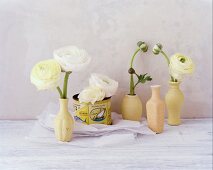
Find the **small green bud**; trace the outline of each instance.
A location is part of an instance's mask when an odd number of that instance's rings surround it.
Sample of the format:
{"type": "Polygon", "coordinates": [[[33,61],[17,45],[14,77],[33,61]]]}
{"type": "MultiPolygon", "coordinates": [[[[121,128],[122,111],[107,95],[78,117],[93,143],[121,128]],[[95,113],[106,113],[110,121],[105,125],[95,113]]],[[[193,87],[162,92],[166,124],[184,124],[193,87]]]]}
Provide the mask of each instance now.
{"type": "Polygon", "coordinates": [[[131,74],[135,74],[135,70],[133,68],[129,68],[128,73],[131,74]]]}
{"type": "Polygon", "coordinates": [[[156,44],[153,48],[153,50],[152,50],[155,55],[158,55],[161,51],[163,47],[159,42],[158,44],[156,44]]]}
{"type": "Polygon", "coordinates": [[[144,43],[141,41],[139,41],[137,44],[138,48],[139,47],[144,43]]]}
{"type": "Polygon", "coordinates": [[[144,52],[147,52],[148,48],[148,46],[145,42],[139,41],[137,44],[140,49],[144,52]]]}

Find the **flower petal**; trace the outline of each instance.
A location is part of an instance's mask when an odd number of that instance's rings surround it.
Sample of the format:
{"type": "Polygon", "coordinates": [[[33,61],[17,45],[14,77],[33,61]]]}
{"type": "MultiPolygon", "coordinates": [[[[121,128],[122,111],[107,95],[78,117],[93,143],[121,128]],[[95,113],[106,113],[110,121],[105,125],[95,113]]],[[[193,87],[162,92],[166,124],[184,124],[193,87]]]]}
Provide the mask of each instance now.
{"type": "Polygon", "coordinates": [[[55,60],[51,59],[52,60],[45,60],[38,63],[34,66],[31,72],[31,77],[30,75],[31,83],[34,84],[37,88],[38,90],[42,90],[55,88],[59,83],[61,71],[61,67],[60,66],[55,60]]]}
{"type": "Polygon", "coordinates": [[[118,82],[104,75],[99,74],[95,73],[93,73],[90,78],[89,81],[90,86],[98,87],[104,90],[106,94],[106,97],[110,97],[115,94],[116,91],[118,87],[118,82]]]}
{"type": "Polygon", "coordinates": [[[79,49],[78,47],[74,46],[66,46],[68,47],[63,47],[54,51],[53,53],[54,57],[56,60],[61,66],[64,71],[69,72],[67,71],[77,72],[82,70],[86,68],[89,63],[90,63],[91,59],[87,53],[84,49],[79,49]]]}

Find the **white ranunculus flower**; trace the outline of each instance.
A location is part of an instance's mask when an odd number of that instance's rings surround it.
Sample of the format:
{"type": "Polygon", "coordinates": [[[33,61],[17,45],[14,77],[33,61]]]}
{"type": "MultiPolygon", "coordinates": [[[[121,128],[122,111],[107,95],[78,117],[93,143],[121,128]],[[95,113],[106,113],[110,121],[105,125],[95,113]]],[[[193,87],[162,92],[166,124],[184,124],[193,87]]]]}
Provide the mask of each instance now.
{"type": "Polygon", "coordinates": [[[68,46],[55,50],[53,53],[54,57],[56,60],[61,66],[63,71],[69,72],[70,71],[75,72],[83,70],[89,64],[91,60],[91,56],[90,58],[88,54],[84,49],[80,49],[75,46],[68,46]]]}
{"type": "Polygon", "coordinates": [[[95,73],[93,73],[90,78],[89,81],[90,86],[98,87],[104,90],[106,94],[106,97],[110,97],[115,94],[116,91],[118,87],[118,82],[114,80],[113,80],[108,77],[107,76],[95,73]]]}
{"type": "Polygon", "coordinates": [[[78,97],[81,104],[82,103],[91,103],[93,104],[98,101],[102,101],[105,97],[105,92],[101,89],[97,87],[88,87],[82,91],[79,95],[78,97]]]}
{"type": "Polygon", "coordinates": [[[31,77],[30,75],[31,83],[34,84],[37,88],[39,90],[52,89],[56,87],[59,83],[61,71],[61,67],[60,67],[59,63],[52,59],[48,60],[45,60],[38,63],[34,66],[31,72],[31,77]]]}
{"type": "Polygon", "coordinates": [[[192,74],[194,72],[195,66],[192,60],[188,57],[181,54],[174,54],[170,59],[170,63],[169,68],[170,74],[171,76],[179,81],[181,81],[183,76],[183,75],[188,74],[192,74]]]}
{"type": "Polygon", "coordinates": [[[178,74],[174,71],[170,69],[169,71],[171,76],[175,79],[179,81],[180,83],[183,79],[183,75],[182,74],[178,74]]]}

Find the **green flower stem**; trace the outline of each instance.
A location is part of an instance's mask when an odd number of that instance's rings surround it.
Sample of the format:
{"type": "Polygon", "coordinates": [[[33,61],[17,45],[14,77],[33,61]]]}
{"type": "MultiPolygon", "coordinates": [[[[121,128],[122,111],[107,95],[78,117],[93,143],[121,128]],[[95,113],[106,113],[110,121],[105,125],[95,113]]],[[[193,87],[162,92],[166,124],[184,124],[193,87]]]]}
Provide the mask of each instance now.
{"type": "MultiPolygon", "coordinates": [[[[133,84],[133,96],[135,94],[135,90],[136,86],[141,82],[139,81],[138,80],[136,84],[133,84]]],[[[136,75],[138,77],[140,76],[135,72],[134,75],[136,75]]]]}
{"type": "MultiPolygon", "coordinates": [[[[132,73],[130,76],[130,95],[135,95],[134,86],[134,78],[132,73]]],[[[137,49],[134,53],[131,59],[130,66],[131,69],[133,66],[133,62],[136,55],[140,50],[140,48],[137,48],[137,49]]]]}
{"type": "Polygon", "coordinates": [[[140,48],[138,48],[133,55],[131,59],[130,68],[132,68],[134,59],[136,55],[140,50],[140,48]]]}
{"type": "Polygon", "coordinates": [[[171,76],[172,83],[173,82],[179,82],[177,81],[179,80],[175,79],[171,76]]]}
{"type": "Polygon", "coordinates": [[[134,81],[133,74],[131,74],[130,77],[130,95],[134,95],[135,94],[134,89],[134,81]]]}
{"type": "Polygon", "coordinates": [[[62,98],[65,99],[67,99],[67,89],[69,74],[70,76],[71,72],[66,72],[65,74],[63,88],[63,94],[62,98]]]}
{"type": "MultiPolygon", "coordinates": [[[[170,61],[168,57],[164,52],[164,51],[161,50],[162,55],[164,56],[167,61],[169,67],[170,61]]],[[[170,74],[171,80],[173,82],[177,82],[176,78],[175,80],[170,74]]]]}
{"type": "Polygon", "coordinates": [[[57,86],[57,89],[59,93],[61,99],[63,96],[62,92],[59,86],[57,86]]]}
{"type": "Polygon", "coordinates": [[[167,55],[162,51],[161,52],[167,61],[169,67],[170,61],[167,55]]]}
{"type": "Polygon", "coordinates": [[[139,80],[134,86],[134,90],[136,87],[140,82],[139,80]]]}

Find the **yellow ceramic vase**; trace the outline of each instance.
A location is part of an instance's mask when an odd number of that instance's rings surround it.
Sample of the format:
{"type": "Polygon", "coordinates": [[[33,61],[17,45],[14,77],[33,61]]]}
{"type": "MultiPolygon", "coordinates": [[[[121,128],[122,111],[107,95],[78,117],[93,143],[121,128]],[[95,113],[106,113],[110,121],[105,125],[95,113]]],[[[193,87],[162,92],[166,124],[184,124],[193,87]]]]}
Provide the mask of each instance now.
{"type": "Polygon", "coordinates": [[[164,128],[164,122],[165,106],[165,102],[161,99],[160,94],[160,85],[153,85],[155,86],[151,86],[152,91],[152,95],[150,99],[146,104],[147,119],[149,128],[153,131],[157,133],[162,133],[164,128]]]}
{"type": "Polygon", "coordinates": [[[181,124],[181,110],[184,100],[184,96],[182,92],[179,88],[180,83],[178,82],[169,82],[169,89],[165,97],[166,104],[167,108],[168,118],[168,124],[171,125],[177,125],[181,124]]]}
{"type": "Polygon", "coordinates": [[[121,109],[123,119],[136,121],[140,121],[142,116],[142,104],[140,98],[136,95],[125,95],[125,97],[124,97],[122,102],[121,109]]]}
{"type": "Polygon", "coordinates": [[[73,118],[70,114],[68,110],[68,99],[59,99],[60,103],[60,110],[58,114],[56,116],[54,121],[54,125],[55,135],[56,137],[59,141],[68,142],[72,139],[72,134],[74,126],[74,122],[73,118]]]}

